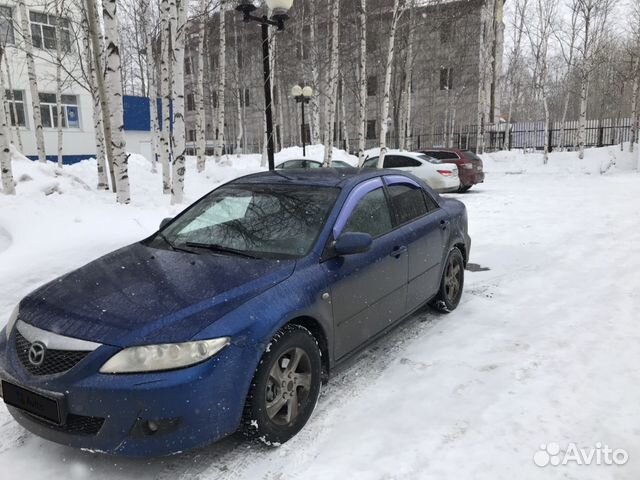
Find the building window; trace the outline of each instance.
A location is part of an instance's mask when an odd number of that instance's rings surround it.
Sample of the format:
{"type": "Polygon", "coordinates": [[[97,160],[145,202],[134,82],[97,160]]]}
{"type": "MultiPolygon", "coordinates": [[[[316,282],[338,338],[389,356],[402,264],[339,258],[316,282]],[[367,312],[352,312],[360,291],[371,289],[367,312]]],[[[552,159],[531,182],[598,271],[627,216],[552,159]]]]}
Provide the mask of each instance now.
{"type": "MultiPolygon", "coordinates": [[[[48,93],[39,93],[42,126],[46,128],[57,128],[58,124],[58,119],[56,103],[56,95],[48,93]]],[[[77,101],[77,97],[73,95],[61,95],[62,115],[62,128],[79,128],[79,111],[77,101]]]]}
{"type": "Polygon", "coordinates": [[[189,93],[186,97],[187,102],[186,103],[187,111],[195,111],[196,107],[195,102],[195,97],[193,93],[189,93]]]}
{"type": "Polygon", "coordinates": [[[24,98],[24,91],[14,90],[13,93],[13,99],[10,90],[6,90],[5,94],[7,102],[8,102],[7,106],[9,111],[11,123],[12,126],[21,126],[26,127],[26,120],[24,98]],[[14,106],[15,108],[15,117],[14,114],[14,106]]]}
{"type": "Polygon", "coordinates": [[[185,55],[184,70],[185,75],[191,75],[192,73],[192,62],[190,57],[185,55]]]}
{"type": "Polygon", "coordinates": [[[453,73],[451,68],[447,68],[441,67],[440,72],[440,90],[453,90],[453,73]]]}
{"type": "Polygon", "coordinates": [[[10,44],[14,44],[15,40],[13,24],[13,11],[11,7],[5,6],[0,6],[0,44],[5,45],[10,44]]]}
{"type": "Polygon", "coordinates": [[[367,82],[367,92],[368,96],[376,96],[377,94],[378,86],[377,77],[375,76],[369,76],[367,82]]]}
{"type": "Polygon", "coordinates": [[[311,142],[311,134],[310,125],[307,123],[301,126],[301,127],[303,138],[303,140],[305,144],[310,144],[311,142]]]}
{"type": "Polygon", "coordinates": [[[367,139],[372,140],[376,139],[377,137],[376,121],[374,120],[368,120],[367,123],[367,130],[366,135],[367,133],[367,139]]]}
{"type": "Polygon", "coordinates": [[[218,95],[216,90],[212,90],[210,96],[212,106],[214,109],[218,108],[218,95]]]}
{"type": "Polygon", "coordinates": [[[239,68],[242,68],[244,63],[244,55],[242,50],[238,49],[237,52],[237,64],[239,68]]]}
{"type": "Polygon", "coordinates": [[[243,95],[243,90],[241,88],[238,92],[238,94],[240,98],[241,107],[246,107],[250,106],[250,90],[247,88],[244,89],[244,93],[243,95]]]}
{"type": "Polygon", "coordinates": [[[188,131],[187,137],[187,141],[191,142],[195,142],[196,140],[196,131],[195,129],[191,129],[189,130],[188,131]]]}
{"type": "MultiPolygon", "coordinates": [[[[43,13],[31,11],[30,15],[31,31],[33,46],[40,49],[56,50],[56,26],[57,18],[53,15],[48,15],[43,13]]],[[[61,39],[62,49],[67,52],[70,48],[70,38],[69,21],[65,18],[60,18],[61,39]]]]}

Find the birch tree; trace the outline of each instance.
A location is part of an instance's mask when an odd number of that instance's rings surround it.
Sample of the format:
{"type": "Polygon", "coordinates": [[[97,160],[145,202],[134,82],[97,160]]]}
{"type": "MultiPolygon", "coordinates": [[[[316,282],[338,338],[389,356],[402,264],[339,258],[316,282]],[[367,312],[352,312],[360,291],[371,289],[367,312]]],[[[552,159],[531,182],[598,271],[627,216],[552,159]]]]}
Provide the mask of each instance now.
{"type": "Polygon", "coordinates": [[[511,137],[513,106],[518,97],[520,88],[520,84],[522,76],[521,71],[522,67],[521,63],[522,53],[522,39],[525,27],[525,23],[527,16],[528,0],[514,0],[514,17],[512,25],[513,45],[510,54],[507,75],[507,80],[509,88],[509,97],[507,115],[507,123],[505,135],[504,149],[511,150],[511,137]]]}
{"type": "Polygon", "coordinates": [[[217,123],[215,138],[216,138],[215,147],[215,153],[216,161],[219,162],[223,152],[225,124],[225,101],[226,79],[226,32],[225,9],[226,4],[225,0],[220,0],[219,31],[219,54],[218,67],[219,71],[218,84],[218,100],[217,123]]]}
{"type": "Polygon", "coordinates": [[[401,110],[400,149],[412,150],[411,139],[412,94],[412,82],[414,59],[413,52],[415,32],[415,0],[411,0],[410,11],[409,28],[404,72],[405,80],[403,91],[404,95],[404,101],[401,110]]]}
{"type": "Polygon", "coordinates": [[[576,9],[571,10],[570,20],[568,25],[564,24],[558,31],[558,43],[563,61],[565,66],[565,70],[562,76],[561,83],[564,89],[561,119],[559,144],[561,149],[564,149],[566,137],[565,126],[572,93],[569,83],[572,75],[575,64],[576,45],[578,32],[578,18],[576,9]]]}
{"type": "Polygon", "coordinates": [[[160,44],[161,52],[161,84],[162,106],[162,130],[161,134],[162,144],[162,148],[160,154],[160,158],[162,170],[162,176],[163,194],[171,194],[171,171],[172,155],[171,132],[171,108],[173,85],[172,87],[173,74],[172,76],[173,55],[171,50],[171,46],[173,42],[173,26],[171,16],[172,7],[169,0],[161,0],[161,40],[160,44]]]}
{"type": "Polygon", "coordinates": [[[176,26],[175,43],[173,47],[174,65],[173,92],[173,127],[174,149],[173,149],[171,201],[172,204],[179,204],[183,202],[186,159],[186,146],[184,113],[185,109],[184,94],[184,70],[186,23],[186,0],[176,0],[173,16],[176,26]]]}
{"type": "Polygon", "coordinates": [[[359,165],[362,165],[365,159],[366,138],[368,85],[367,62],[367,0],[360,0],[360,10],[359,14],[360,30],[359,78],[359,99],[358,122],[358,149],[359,165]]]}
{"type": "MultiPolygon", "coordinates": [[[[154,41],[158,32],[151,27],[151,22],[144,22],[143,28],[146,44],[145,48],[146,52],[146,66],[147,74],[148,94],[150,101],[150,118],[152,158],[150,160],[152,165],[151,172],[156,174],[159,154],[162,148],[162,142],[158,119],[158,78],[156,65],[160,62],[155,54],[154,41]]],[[[153,14],[150,2],[145,2],[143,6],[143,12],[146,18],[150,18],[153,14]]]]}
{"type": "Polygon", "coordinates": [[[27,66],[28,77],[32,103],[32,110],[38,160],[43,163],[46,162],[45,145],[41,115],[38,84],[33,53],[33,44],[27,8],[24,0],[18,0],[18,7],[21,19],[21,31],[24,42],[24,48],[27,66]]]}
{"type": "Polygon", "coordinates": [[[387,135],[389,128],[390,99],[392,74],[395,52],[395,42],[398,23],[405,9],[405,0],[394,0],[394,5],[392,13],[391,26],[389,34],[389,42],[386,61],[385,72],[385,77],[383,93],[380,136],[380,154],[378,160],[378,168],[382,168],[384,163],[384,158],[387,151],[387,135]]]}
{"type": "MultiPolygon", "coordinates": [[[[244,134],[243,121],[244,88],[240,78],[240,64],[238,56],[237,54],[234,62],[235,70],[235,75],[236,83],[240,88],[237,89],[236,102],[237,127],[236,138],[236,147],[235,147],[238,158],[242,149],[242,142],[244,134]]],[[[241,47],[238,36],[237,31],[236,16],[233,16],[233,26],[236,52],[238,52],[241,47]]]]}
{"type": "Polygon", "coordinates": [[[90,30],[87,17],[88,13],[83,6],[82,26],[83,36],[82,40],[86,59],[85,63],[87,66],[87,82],[94,102],[94,106],[92,110],[92,115],[96,145],[97,176],[98,176],[97,190],[109,190],[109,186],[107,174],[105,140],[103,125],[103,120],[100,90],[98,87],[98,81],[96,69],[96,64],[92,50],[90,35],[90,30]]]}
{"type": "Polygon", "coordinates": [[[339,56],[340,0],[333,0],[332,6],[331,23],[331,39],[329,81],[328,89],[329,93],[327,98],[328,106],[328,114],[326,119],[326,128],[324,145],[325,149],[323,166],[330,167],[332,162],[334,125],[336,116],[336,97],[338,78],[339,56]]]}
{"type": "Polygon", "coordinates": [[[320,81],[319,65],[320,64],[317,33],[318,26],[317,1],[311,1],[309,5],[310,9],[310,36],[309,40],[311,52],[311,70],[313,85],[317,88],[314,88],[314,94],[311,101],[312,111],[312,122],[311,127],[312,143],[315,145],[320,144],[321,135],[320,134],[320,95],[318,86],[320,81]]]}
{"type": "Polygon", "coordinates": [[[57,151],[57,164],[60,169],[63,165],[63,118],[62,103],[61,99],[62,95],[62,64],[63,60],[62,43],[62,16],[64,7],[63,0],[55,0],[55,8],[56,22],[55,26],[56,68],[56,107],[57,151]]]}
{"type": "MultiPolygon", "coordinates": [[[[15,195],[15,187],[13,177],[11,161],[10,138],[10,131],[7,117],[4,106],[5,100],[5,89],[2,72],[0,67],[0,155],[0,173],[3,193],[10,195],[15,195]]],[[[0,66],[2,65],[2,58],[5,54],[4,45],[0,42],[0,66]]]]}
{"type": "Polygon", "coordinates": [[[535,7],[535,16],[526,23],[527,34],[534,60],[533,65],[533,84],[536,95],[542,100],[544,115],[544,163],[547,164],[549,151],[549,124],[550,120],[548,96],[548,54],[550,37],[553,33],[555,20],[558,13],[557,4],[557,0],[536,0],[535,7]]]}
{"type": "MultiPolygon", "coordinates": [[[[12,78],[7,56],[5,54],[4,56],[6,72],[7,84],[9,92],[9,97],[11,113],[14,119],[18,118],[14,94],[12,78]]],[[[18,150],[21,152],[24,151],[23,146],[21,132],[19,123],[16,120],[14,128],[15,132],[18,150]]]]}
{"type": "Polygon", "coordinates": [[[124,136],[124,128],[122,94],[122,81],[119,42],[118,20],[117,13],[117,0],[103,0],[103,15],[106,50],[106,61],[105,82],[108,86],[108,96],[111,130],[111,138],[115,179],[117,186],[116,199],[118,203],[130,204],[130,196],[128,170],[128,155],[126,149],[126,142],[124,136]]]}
{"type": "Polygon", "coordinates": [[[579,34],[580,41],[578,46],[579,58],[580,91],[579,96],[580,101],[578,135],[578,144],[579,158],[583,160],[586,138],[587,113],[589,94],[589,86],[592,72],[596,65],[594,60],[598,57],[603,46],[606,35],[611,12],[615,0],[573,0],[571,7],[577,14],[581,27],[579,34]]]}
{"type": "MultiPolygon", "coordinates": [[[[205,109],[204,86],[204,65],[206,56],[205,45],[205,29],[207,18],[207,0],[201,0],[199,14],[201,15],[199,23],[198,50],[198,66],[196,84],[196,96],[197,106],[196,129],[197,168],[197,171],[201,173],[205,170],[206,158],[206,122],[205,109]]],[[[235,33],[235,16],[234,18],[234,35],[235,33]]]]}

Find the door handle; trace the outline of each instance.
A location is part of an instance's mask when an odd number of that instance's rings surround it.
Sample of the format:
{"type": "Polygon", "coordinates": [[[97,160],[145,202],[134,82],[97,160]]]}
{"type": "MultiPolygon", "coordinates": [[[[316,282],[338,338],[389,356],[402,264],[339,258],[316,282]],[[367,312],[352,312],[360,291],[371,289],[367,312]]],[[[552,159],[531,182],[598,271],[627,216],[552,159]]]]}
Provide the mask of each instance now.
{"type": "Polygon", "coordinates": [[[408,250],[406,246],[395,246],[391,254],[392,257],[396,258],[400,258],[400,257],[408,252],[408,250]]]}
{"type": "Polygon", "coordinates": [[[441,220],[440,223],[440,227],[442,230],[446,230],[449,224],[449,221],[445,220],[441,220]]]}

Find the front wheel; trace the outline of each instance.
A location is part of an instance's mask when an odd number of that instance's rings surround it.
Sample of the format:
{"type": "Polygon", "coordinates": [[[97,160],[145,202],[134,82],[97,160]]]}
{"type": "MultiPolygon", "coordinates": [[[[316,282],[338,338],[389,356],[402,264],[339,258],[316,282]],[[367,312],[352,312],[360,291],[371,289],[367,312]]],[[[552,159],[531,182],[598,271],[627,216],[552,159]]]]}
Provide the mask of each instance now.
{"type": "Polygon", "coordinates": [[[250,438],[256,438],[268,445],[277,446],[287,441],[298,433],[308,421],[315,407],[320,393],[322,368],[319,346],[314,336],[304,327],[291,324],[284,327],[274,336],[255,373],[246,402],[243,417],[243,433],[250,438]]]}
{"type": "Polygon", "coordinates": [[[437,310],[444,313],[448,313],[456,309],[460,301],[462,295],[464,283],[464,260],[461,252],[457,247],[451,250],[447,258],[443,272],[439,291],[435,298],[429,304],[437,310]]]}

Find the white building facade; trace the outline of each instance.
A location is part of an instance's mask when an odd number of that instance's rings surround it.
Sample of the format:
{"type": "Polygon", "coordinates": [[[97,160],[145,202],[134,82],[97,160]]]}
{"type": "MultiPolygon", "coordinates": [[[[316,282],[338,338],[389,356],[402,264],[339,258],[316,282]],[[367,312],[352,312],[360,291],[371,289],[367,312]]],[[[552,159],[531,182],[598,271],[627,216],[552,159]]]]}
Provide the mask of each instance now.
{"type": "MultiPolygon", "coordinates": [[[[60,15],[61,42],[63,46],[62,101],[63,159],[66,164],[74,163],[95,156],[96,148],[93,124],[93,98],[89,90],[81,65],[81,55],[85,55],[81,30],[81,13],[74,2],[65,2],[66,8],[60,15]]],[[[0,70],[4,76],[5,96],[5,109],[11,121],[12,142],[18,145],[16,127],[20,132],[23,154],[32,159],[37,159],[31,90],[29,83],[25,41],[22,33],[20,12],[16,0],[0,0],[0,40],[5,46],[6,57],[0,70]]],[[[33,50],[47,160],[57,161],[58,142],[56,96],[56,29],[57,17],[53,9],[53,3],[46,0],[25,0],[33,46],[33,50]]],[[[149,129],[143,125],[141,131],[128,132],[129,152],[147,154],[150,137],[149,129]]]]}

